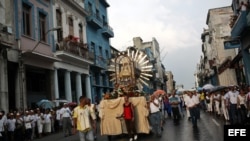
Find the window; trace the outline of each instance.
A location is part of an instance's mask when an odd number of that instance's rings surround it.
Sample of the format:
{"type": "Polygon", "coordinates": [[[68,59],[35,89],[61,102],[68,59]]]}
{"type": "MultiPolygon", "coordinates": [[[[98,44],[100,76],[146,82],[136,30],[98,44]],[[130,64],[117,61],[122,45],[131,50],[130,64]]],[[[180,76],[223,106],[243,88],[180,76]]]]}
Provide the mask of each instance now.
{"type": "Polygon", "coordinates": [[[42,13],[39,13],[39,19],[40,33],[40,40],[46,42],[46,15],[42,13]]]}
{"type": "Polygon", "coordinates": [[[79,24],[79,39],[82,44],[83,42],[83,29],[82,24],[79,24]]]}
{"type": "Polygon", "coordinates": [[[104,15],[102,17],[104,27],[105,26],[109,25],[108,24],[106,19],[104,15]]]}
{"type": "Polygon", "coordinates": [[[88,8],[87,9],[91,16],[93,14],[92,11],[92,4],[90,3],[88,3],[88,8]]]}
{"type": "Polygon", "coordinates": [[[101,21],[100,13],[99,10],[96,10],[96,18],[101,21]]]}
{"type": "Polygon", "coordinates": [[[93,52],[94,52],[95,48],[95,43],[91,42],[90,47],[90,51],[93,52]]]}
{"type": "Polygon", "coordinates": [[[108,50],[105,51],[106,57],[108,59],[109,59],[109,55],[108,50]]]}
{"type": "Polygon", "coordinates": [[[99,8],[99,0],[95,0],[96,9],[97,8],[99,8]]]}
{"type": "Polygon", "coordinates": [[[23,8],[22,15],[23,17],[22,18],[23,34],[29,36],[31,36],[31,6],[28,5],[23,3],[22,8],[23,8]]]}
{"type": "Polygon", "coordinates": [[[99,54],[101,58],[103,54],[102,51],[102,47],[99,47],[99,54]]]}
{"type": "MultiPolygon", "coordinates": [[[[58,28],[59,26],[62,27],[62,15],[60,10],[58,8],[56,11],[56,21],[58,28]]],[[[58,30],[57,33],[57,38],[58,42],[62,41],[63,40],[63,36],[62,32],[63,34],[62,30],[58,30]]]]}
{"type": "Polygon", "coordinates": [[[68,17],[68,21],[69,29],[69,35],[74,35],[74,30],[73,19],[70,17],[68,17]]]}

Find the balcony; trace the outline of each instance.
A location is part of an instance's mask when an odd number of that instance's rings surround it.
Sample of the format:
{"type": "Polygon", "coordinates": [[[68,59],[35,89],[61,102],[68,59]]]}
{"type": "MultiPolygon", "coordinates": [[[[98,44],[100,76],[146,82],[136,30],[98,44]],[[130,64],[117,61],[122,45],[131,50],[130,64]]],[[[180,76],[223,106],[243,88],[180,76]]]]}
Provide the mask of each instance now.
{"type": "Polygon", "coordinates": [[[95,66],[102,68],[102,69],[106,69],[107,67],[107,60],[105,59],[101,56],[96,55],[95,64],[95,66]]]}
{"type": "Polygon", "coordinates": [[[69,62],[77,63],[77,64],[81,63],[80,64],[84,63],[93,64],[94,58],[94,54],[88,50],[88,46],[87,44],[71,41],[66,41],[64,40],[57,44],[57,46],[55,54],[58,57],[69,62]]]}
{"type": "Polygon", "coordinates": [[[232,28],[231,35],[232,38],[235,38],[239,37],[247,26],[247,12],[245,11],[241,11],[241,12],[234,24],[232,28]]]}
{"type": "Polygon", "coordinates": [[[101,4],[102,2],[105,7],[109,7],[110,6],[108,2],[105,0],[100,0],[101,4]]]}
{"type": "Polygon", "coordinates": [[[89,10],[89,16],[87,18],[87,22],[94,27],[98,29],[102,28],[103,24],[102,20],[99,14],[94,13],[92,10],[89,10]]]}
{"type": "Polygon", "coordinates": [[[7,48],[12,47],[12,46],[14,42],[14,38],[13,34],[10,34],[6,32],[0,31],[0,43],[2,47],[6,47],[7,48]]]}
{"type": "Polygon", "coordinates": [[[103,27],[102,34],[107,37],[110,38],[114,37],[114,33],[112,28],[107,24],[106,23],[103,27]]]}

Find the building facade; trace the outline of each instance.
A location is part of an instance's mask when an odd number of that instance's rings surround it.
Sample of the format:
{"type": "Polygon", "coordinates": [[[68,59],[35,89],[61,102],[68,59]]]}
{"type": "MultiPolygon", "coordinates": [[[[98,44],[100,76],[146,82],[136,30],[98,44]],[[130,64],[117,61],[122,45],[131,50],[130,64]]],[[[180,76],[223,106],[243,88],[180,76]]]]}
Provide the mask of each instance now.
{"type": "Polygon", "coordinates": [[[84,1],[85,9],[88,9],[87,10],[89,14],[86,20],[86,21],[87,43],[90,50],[90,51],[94,53],[94,64],[90,66],[91,87],[92,99],[101,99],[102,94],[108,92],[112,91],[113,87],[113,85],[109,80],[109,76],[107,70],[109,59],[111,58],[110,47],[110,38],[114,37],[113,29],[110,27],[108,18],[108,14],[107,9],[109,6],[108,2],[105,0],[86,0],[84,1]]]}
{"type": "Polygon", "coordinates": [[[207,83],[210,83],[214,85],[219,85],[226,86],[234,84],[237,84],[236,76],[235,72],[231,67],[230,69],[230,64],[231,60],[235,57],[236,53],[236,50],[232,49],[224,49],[224,42],[230,35],[230,30],[231,30],[229,25],[230,21],[230,15],[232,14],[232,10],[229,6],[227,7],[223,7],[211,9],[209,9],[207,16],[207,20],[206,24],[208,25],[208,29],[204,29],[203,33],[201,34],[202,44],[202,52],[203,54],[200,59],[200,63],[197,69],[199,80],[200,81],[199,86],[202,86],[207,83]]]}
{"type": "Polygon", "coordinates": [[[90,76],[89,69],[91,64],[92,66],[94,59],[94,54],[88,50],[87,38],[86,33],[86,19],[88,15],[88,12],[85,7],[83,1],[55,0],[53,4],[53,19],[52,23],[54,28],[61,27],[62,30],[58,30],[54,35],[54,39],[55,43],[52,49],[56,57],[60,59],[60,61],[54,62],[53,79],[54,90],[53,99],[65,99],[69,101],[78,102],[80,96],[84,95],[91,98],[91,93],[90,76]]]}
{"type": "Polygon", "coordinates": [[[13,47],[9,49],[7,53],[8,59],[8,73],[6,76],[8,79],[8,97],[11,98],[11,103],[7,104],[8,107],[7,110],[12,109],[23,109],[29,107],[34,106],[37,99],[50,98],[52,93],[53,86],[50,85],[51,74],[51,70],[53,70],[53,62],[58,60],[54,55],[52,49],[51,49],[53,41],[50,37],[52,36],[52,32],[45,32],[53,27],[50,24],[50,19],[52,18],[49,13],[51,12],[51,1],[23,0],[22,1],[16,0],[12,0],[7,2],[12,3],[5,8],[6,9],[12,10],[12,14],[4,19],[8,19],[12,18],[13,22],[13,26],[12,30],[15,35],[15,42],[13,43],[13,47]]]}
{"type": "Polygon", "coordinates": [[[237,55],[235,56],[230,64],[232,68],[236,69],[235,70],[238,85],[249,85],[250,83],[250,39],[249,41],[250,34],[249,30],[250,22],[250,16],[249,12],[250,8],[248,0],[242,0],[236,1],[238,0],[232,0],[232,4],[231,7],[233,11],[232,15],[231,16],[231,21],[230,23],[231,31],[229,43],[228,45],[225,45],[225,48],[237,48],[238,50],[237,55]]]}

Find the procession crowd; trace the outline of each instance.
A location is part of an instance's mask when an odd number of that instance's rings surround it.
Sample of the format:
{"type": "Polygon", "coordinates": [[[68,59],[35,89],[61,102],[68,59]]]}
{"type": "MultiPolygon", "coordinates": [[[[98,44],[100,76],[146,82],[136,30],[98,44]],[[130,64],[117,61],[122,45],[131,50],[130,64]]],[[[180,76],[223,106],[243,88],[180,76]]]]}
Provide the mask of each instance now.
{"type": "MultiPolygon", "coordinates": [[[[242,124],[244,125],[249,124],[250,108],[250,87],[246,88],[241,88],[234,86],[230,86],[217,91],[199,90],[201,91],[185,91],[181,94],[176,94],[176,90],[168,94],[167,93],[155,94],[150,95],[147,103],[147,107],[149,112],[148,119],[151,131],[156,137],[161,137],[164,126],[165,119],[169,118],[173,119],[173,123],[177,125],[180,119],[186,115],[186,118],[193,122],[193,128],[197,128],[197,121],[200,117],[200,111],[208,112],[222,118],[231,125],[242,124]]],[[[80,97],[80,104],[76,107],[71,107],[65,104],[61,107],[58,107],[54,109],[41,109],[37,108],[23,112],[14,111],[6,114],[3,110],[0,113],[0,141],[30,141],[36,138],[40,138],[49,134],[60,131],[62,129],[64,138],[76,133],[76,130],[79,130],[80,140],[85,141],[85,137],[91,137],[88,139],[92,140],[96,139],[97,131],[97,124],[96,120],[98,119],[98,103],[92,104],[90,99],[84,97],[80,97]]],[[[125,124],[128,134],[129,141],[137,140],[138,137],[135,129],[134,112],[134,106],[130,101],[128,96],[124,96],[123,113],[119,118],[121,117],[125,120],[125,124]]],[[[113,137],[108,135],[110,141],[113,137]]]]}
{"type": "Polygon", "coordinates": [[[4,112],[6,111],[1,111],[0,114],[0,141],[30,141],[36,138],[41,138],[50,134],[53,133],[60,131],[63,129],[64,133],[64,136],[67,136],[72,135],[72,108],[74,107],[71,107],[66,104],[64,105],[59,107],[43,109],[42,108],[38,108],[26,110],[24,112],[20,111],[15,111],[7,113],[4,112]]]}

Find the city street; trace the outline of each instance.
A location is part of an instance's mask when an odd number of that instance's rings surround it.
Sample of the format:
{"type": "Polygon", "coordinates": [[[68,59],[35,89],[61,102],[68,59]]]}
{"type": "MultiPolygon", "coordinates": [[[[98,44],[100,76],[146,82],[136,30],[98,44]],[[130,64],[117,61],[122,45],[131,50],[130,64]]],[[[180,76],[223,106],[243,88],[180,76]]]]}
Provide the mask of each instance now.
{"type": "MultiPolygon", "coordinates": [[[[198,122],[198,129],[194,129],[193,130],[191,121],[190,121],[185,117],[181,120],[179,125],[174,125],[173,121],[171,119],[167,119],[164,125],[164,130],[161,138],[150,135],[140,134],[138,138],[139,141],[155,141],[153,140],[162,141],[214,141],[222,141],[223,139],[223,129],[224,121],[220,118],[217,117],[213,115],[209,115],[208,113],[201,112],[201,118],[198,122]]],[[[35,140],[38,141],[46,141],[50,140],[59,141],[79,141],[78,135],[79,134],[68,137],[63,137],[63,133],[56,133],[40,139],[35,140]]],[[[128,137],[127,139],[125,135],[121,136],[116,136],[112,137],[113,141],[128,141],[128,137]]],[[[108,141],[106,136],[101,136],[99,135],[97,140],[102,141],[108,141]]]]}

